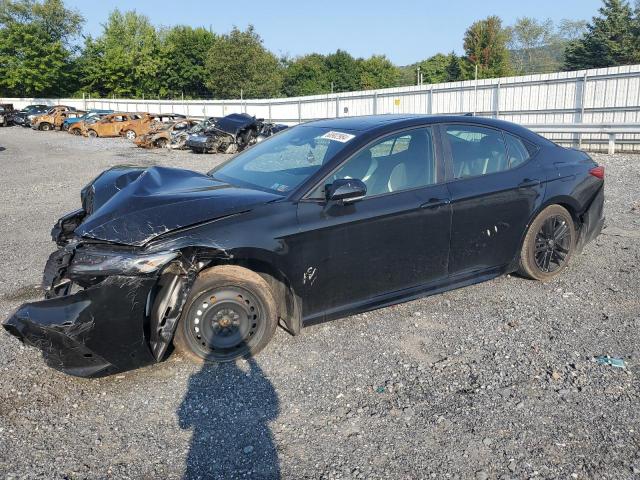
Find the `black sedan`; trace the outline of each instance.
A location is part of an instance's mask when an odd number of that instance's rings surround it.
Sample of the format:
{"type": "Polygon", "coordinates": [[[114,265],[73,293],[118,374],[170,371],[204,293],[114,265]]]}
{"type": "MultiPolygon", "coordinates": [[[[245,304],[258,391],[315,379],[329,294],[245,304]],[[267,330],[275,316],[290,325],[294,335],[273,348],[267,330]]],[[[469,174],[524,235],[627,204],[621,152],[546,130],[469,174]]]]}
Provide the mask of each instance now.
{"type": "Polygon", "coordinates": [[[36,116],[46,113],[51,107],[46,105],[37,104],[35,105],[30,105],[25,107],[19,111],[14,113],[12,117],[12,124],[28,127],[30,126],[30,120],[36,116]]]}
{"type": "Polygon", "coordinates": [[[43,281],[47,299],[22,305],[4,323],[5,329],[26,343],[41,348],[48,365],[77,376],[100,376],[163,360],[171,344],[197,361],[223,362],[253,355],[266,346],[278,324],[295,336],[304,326],[476,283],[512,272],[545,282],[561,273],[575,253],[600,233],[603,225],[604,171],[586,153],[561,147],[517,125],[495,120],[461,116],[372,116],[319,121],[290,128],[232,158],[205,175],[174,168],[115,167],[101,174],[81,192],[82,208],[61,218],[52,231],[59,248],[48,260],[43,281]]]}

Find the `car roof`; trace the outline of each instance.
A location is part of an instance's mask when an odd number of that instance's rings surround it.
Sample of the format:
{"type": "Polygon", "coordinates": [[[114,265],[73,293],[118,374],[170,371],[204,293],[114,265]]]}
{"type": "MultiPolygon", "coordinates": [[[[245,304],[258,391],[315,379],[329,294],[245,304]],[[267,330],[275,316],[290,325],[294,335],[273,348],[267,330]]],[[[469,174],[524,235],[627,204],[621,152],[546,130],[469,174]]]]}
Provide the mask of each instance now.
{"type": "Polygon", "coordinates": [[[413,114],[386,114],[382,115],[359,116],[320,120],[301,124],[301,126],[308,126],[355,131],[363,133],[381,134],[399,129],[439,123],[456,123],[473,124],[501,129],[525,138],[530,141],[538,144],[551,142],[543,137],[517,124],[492,118],[469,115],[435,115],[413,114]]]}

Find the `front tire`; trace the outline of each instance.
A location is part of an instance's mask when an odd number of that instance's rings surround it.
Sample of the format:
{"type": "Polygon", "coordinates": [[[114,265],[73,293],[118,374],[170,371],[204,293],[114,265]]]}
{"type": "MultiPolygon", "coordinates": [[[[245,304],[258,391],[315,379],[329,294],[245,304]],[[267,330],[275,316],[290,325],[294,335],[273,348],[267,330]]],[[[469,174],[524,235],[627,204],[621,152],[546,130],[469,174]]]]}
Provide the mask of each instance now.
{"type": "Polygon", "coordinates": [[[94,130],[89,130],[87,134],[89,138],[97,138],[98,136],[97,132],[94,130]]]}
{"type": "Polygon", "coordinates": [[[231,265],[224,265],[211,268],[202,272],[194,283],[190,296],[182,313],[173,342],[175,347],[191,360],[197,363],[217,363],[234,361],[239,358],[248,358],[257,354],[266,346],[274,334],[277,324],[277,308],[271,289],[265,280],[256,273],[243,267],[231,265]]]}
{"type": "Polygon", "coordinates": [[[135,139],[137,135],[135,131],[131,130],[127,130],[125,133],[126,138],[132,141],[135,140],[135,139]]]}
{"type": "Polygon", "coordinates": [[[40,124],[39,129],[42,131],[50,131],[52,128],[51,124],[50,124],[46,122],[42,122],[44,123],[40,124]]]}
{"type": "Polygon", "coordinates": [[[521,252],[519,273],[529,278],[545,282],[557,277],[567,266],[575,247],[577,236],[573,220],[569,212],[563,207],[559,205],[551,205],[543,210],[535,219],[530,226],[524,240],[521,252]]]}

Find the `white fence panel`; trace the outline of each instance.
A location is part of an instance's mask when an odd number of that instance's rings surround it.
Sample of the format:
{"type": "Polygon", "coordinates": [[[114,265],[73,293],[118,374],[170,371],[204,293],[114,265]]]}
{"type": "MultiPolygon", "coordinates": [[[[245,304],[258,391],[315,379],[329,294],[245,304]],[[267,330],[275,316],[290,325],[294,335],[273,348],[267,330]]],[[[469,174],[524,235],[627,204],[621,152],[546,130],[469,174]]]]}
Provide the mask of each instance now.
{"type": "MultiPolygon", "coordinates": [[[[160,100],[148,99],[77,99],[2,98],[2,103],[12,103],[18,108],[35,103],[71,105],[79,109],[108,109],[122,111],[147,111],[153,113],[178,113],[195,117],[221,116],[243,112],[277,122],[290,124],[324,118],[379,114],[455,114],[474,113],[478,115],[495,117],[525,125],[598,124],[629,124],[640,123],[640,64],[582,71],[523,76],[418,86],[279,99],[207,101],[160,100]]],[[[563,143],[595,149],[608,149],[608,135],[600,133],[556,133],[543,133],[548,137],[563,143]]],[[[640,134],[624,133],[616,140],[623,150],[640,150],[640,134]]]]}

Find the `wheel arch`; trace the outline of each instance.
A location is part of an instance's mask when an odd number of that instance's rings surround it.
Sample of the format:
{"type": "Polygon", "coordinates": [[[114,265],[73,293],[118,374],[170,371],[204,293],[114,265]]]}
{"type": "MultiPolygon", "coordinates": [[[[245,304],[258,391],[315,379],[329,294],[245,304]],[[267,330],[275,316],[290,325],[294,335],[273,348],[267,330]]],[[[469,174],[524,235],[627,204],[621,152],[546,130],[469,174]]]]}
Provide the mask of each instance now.
{"type": "Polygon", "coordinates": [[[299,334],[302,326],[301,301],[288,277],[277,265],[267,251],[253,250],[240,250],[229,252],[222,252],[214,248],[199,249],[195,255],[198,262],[205,263],[204,269],[220,265],[235,265],[246,268],[260,275],[269,285],[275,298],[279,316],[288,332],[293,335],[299,334]]]}
{"type": "Polygon", "coordinates": [[[521,234],[518,248],[516,254],[509,265],[507,269],[509,272],[513,272],[517,270],[519,266],[519,261],[524,241],[530,226],[542,211],[553,205],[557,205],[561,206],[567,210],[573,219],[578,238],[581,234],[582,226],[582,221],[580,215],[580,206],[574,198],[566,195],[558,195],[547,199],[534,211],[528,220],[526,227],[521,234]]]}

